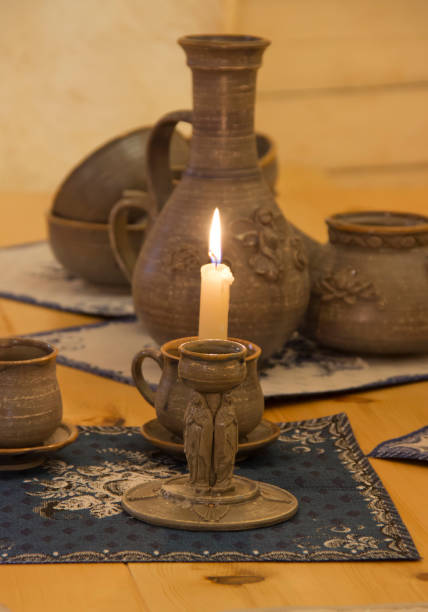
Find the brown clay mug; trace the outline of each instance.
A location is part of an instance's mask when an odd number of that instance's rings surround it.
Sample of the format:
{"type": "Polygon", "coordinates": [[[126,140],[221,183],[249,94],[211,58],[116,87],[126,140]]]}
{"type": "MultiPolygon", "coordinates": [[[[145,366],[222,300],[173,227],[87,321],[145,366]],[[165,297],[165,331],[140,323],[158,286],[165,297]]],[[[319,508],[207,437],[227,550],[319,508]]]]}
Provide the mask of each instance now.
{"type": "Polygon", "coordinates": [[[2,338],[0,342],[0,448],[20,448],[39,445],[45,441],[61,423],[62,415],[62,400],[56,376],[56,363],[57,349],[49,344],[38,340],[26,338],[2,338]]]}
{"type": "MultiPolygon", "coordinates": [[[[178,372],[179,358],[179,346],[186,342],[198,339],[193,337],[175,339],[163,344],[159,350],[149,348],[141,351],[135,355],[132,365],[132,374],[137,387],[144,398],[155,408],[158,420],[167,429],[181,438],[184,430],[184,414],[191,390],[180,380],[178,372]],[[161,378],[156,393],[151,388],[145,379],[142,370],[143,360],[149,358],[156,361],[162,370],[161,378]]],[[[261,421],[264,409],[264,397],[259,381],[257,369],[257,363],[262,350],[254,343],[234,338],[229,339],[242,344],[247,348],[247,354],[245,358],[247,373],[244,382],[230,391],[234,401],[240,439],[243,440],[261,421]]]]}

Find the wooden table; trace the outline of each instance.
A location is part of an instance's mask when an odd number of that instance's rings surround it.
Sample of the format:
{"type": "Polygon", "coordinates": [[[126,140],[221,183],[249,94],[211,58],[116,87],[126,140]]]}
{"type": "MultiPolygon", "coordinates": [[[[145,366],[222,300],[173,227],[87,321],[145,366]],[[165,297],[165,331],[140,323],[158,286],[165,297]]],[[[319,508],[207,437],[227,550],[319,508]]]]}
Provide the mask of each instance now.
{"type": "MultiPolygon", "coordinates": [[[[199,610],[211,612],[234,608],[280,606],[350,605],[393,602],[412,602],[428,600],[428,560],[415,562],[242,563],[65,564],[0,566],[0,602],[16,612],[118,611],[189,612],[199,610]]],[[[412,431],[428,423],[428,382],[311,401],[267,403],[266,417],[274,421],[313,418],[344,411],[348,416],[363,451],[368,453],[378,442],[412,431]]],[[[279,189],[279,200],[289,219],[316,237],[323,236],[323,218],[330,212],[355,208],[400,209],[427,213],[428,188],[370,189],[340,188],[308,168],[283,168],[279,189]]],[[[102,425],[120,422],[135,426],[153,417],[153,410],[132,387],[66,367],[58,366],[58,373],[64,401],[64,418],[77,424],[102,425]]],[[[375,459],[372,463],[385,485],[410,532],[422,557],[428,555],[428,467],[375,459]]],[[[50,194],[0,193],[1,222],[0,244],[5,245],[39,239],[45,235],[43,214],[50,204],[50,194]]],[[[23,334],[91,322],[96,319],[0,299],[0,336],[23,334]]]]}

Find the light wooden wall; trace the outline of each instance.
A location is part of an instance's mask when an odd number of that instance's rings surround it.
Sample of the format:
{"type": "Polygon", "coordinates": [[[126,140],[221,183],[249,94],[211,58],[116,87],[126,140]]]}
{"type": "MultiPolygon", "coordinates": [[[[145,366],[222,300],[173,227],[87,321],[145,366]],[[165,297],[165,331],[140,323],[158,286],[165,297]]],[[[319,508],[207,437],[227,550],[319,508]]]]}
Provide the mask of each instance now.
{"type": "Polygon", "coordinates": [[[264,35],[272,41],[259,74],[257,126],[278,141],[280,162],[324,168],[338,184],[428,184],[428,0],[72,0],[4,0],[0,5],[0,189],[53,190],[67,171],[84,155],[110,137],[137,126],[152,123],[166,111],[191,105],[190,74],[176,39],[186,33],[225,31],[264,35]]]}
{"type": "Polygon", "coordinates": [[[0,9],[0,190],[52,190],[78,160],[106,140],[135,127],[152,123],[167,111],[191,106],[191,81],[183,52],[175,42],[182,34],[225,30],[226,0],[1,0],[0,9]]]}
{"type": "Polygon", "coordinates": [[[273,42],[265,54],[264,66],[260,69],[257,114],[257,127],[276,137],[282,161],[314,165],[328,170],[337,182],[370,184],[390,182],[410,184],[428,182],[428,2],[424,0],[235,0],[231,20],[236,31],[266,36],[273,42]]]}

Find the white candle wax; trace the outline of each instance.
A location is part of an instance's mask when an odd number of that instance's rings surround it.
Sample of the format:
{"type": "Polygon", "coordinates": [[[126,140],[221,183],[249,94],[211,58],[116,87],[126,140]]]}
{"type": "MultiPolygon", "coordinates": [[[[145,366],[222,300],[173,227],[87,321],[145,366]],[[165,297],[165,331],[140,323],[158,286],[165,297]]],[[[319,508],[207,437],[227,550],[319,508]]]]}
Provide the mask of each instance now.
{"type": "Polygon", "coordinates": [[[211,263],[201,266],[201,286],[200,303],[199,326],[199,338],[227,339],[228,335],[228,318],[230,286],[234,279],[230,269],[227,265],[211,263]]]}
{"type": "Polygon", "coordinates": [[[213,215],[210,231],[209,242],[209,254],[213,263],[201,266],[201,282],[199,328],[199,338],[228,339],[228,319],[230,286],[234,279],[230,269],[227,265],[221,263],[221,226],[219,210],[216,208],[213,215]]]}

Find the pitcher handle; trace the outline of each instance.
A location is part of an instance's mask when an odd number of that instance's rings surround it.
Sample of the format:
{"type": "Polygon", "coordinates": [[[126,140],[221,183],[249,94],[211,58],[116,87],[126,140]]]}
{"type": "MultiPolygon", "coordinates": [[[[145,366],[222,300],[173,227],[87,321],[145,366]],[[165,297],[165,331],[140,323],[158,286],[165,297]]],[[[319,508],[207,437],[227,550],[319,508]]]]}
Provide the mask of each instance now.
{"type": "Polygon", "coordinates": [[[110,244],[116,260],[121,269],[130,282],[135,265],[138,253],[131,243],[127,230],[128,222],[128,214],[130,210],[137,210],[144,213],[146,218],[137,226],[147,232],[152,224],[156,215],[155,206],[152,198],[146,192],[135,190],[125,190],[121,199],[115,204],[110,213],[109,218],[109,236],[110,244]]]}
{"type": "Polygon", "coordinates": [[[149,349],[144,349],[135,355],[132,364],[132,375],[138,390],[147,401],[150,404],[154,407],[155,403],[155,394],[145,379],[142,370],[142,365],[145,358],[152,358],[163,370],[164,363],[163,356],[160,350],[148,348],[149,349]]]}
{"type": "Polygon", "coordinates": [[[168,199],[174,188],[173,177],[173,173],[170,167],[169,158],[169,151],[171,139],[176,125],[181,121],[192,124],[192,111],[188,110],[181,110],[171,112],[165,115],[156,123],[152,129],[148,140],[146,152],[146,179],[149,191],[155,201],[158,213],[160,211],[168,199]]]}

